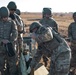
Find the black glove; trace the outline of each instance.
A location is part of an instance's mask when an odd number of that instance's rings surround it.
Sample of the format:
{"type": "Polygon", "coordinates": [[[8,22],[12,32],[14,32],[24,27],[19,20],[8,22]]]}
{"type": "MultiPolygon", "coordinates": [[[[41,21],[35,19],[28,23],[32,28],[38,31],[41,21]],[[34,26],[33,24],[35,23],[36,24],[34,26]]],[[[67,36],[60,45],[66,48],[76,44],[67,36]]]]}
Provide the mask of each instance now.
{"type": "Polygon", "coordinates": [[[15,55],[15,51],[13,46],[12,43],[8,43],[4,45],[6,50],[9,57],[11,57],[15,55]]]}

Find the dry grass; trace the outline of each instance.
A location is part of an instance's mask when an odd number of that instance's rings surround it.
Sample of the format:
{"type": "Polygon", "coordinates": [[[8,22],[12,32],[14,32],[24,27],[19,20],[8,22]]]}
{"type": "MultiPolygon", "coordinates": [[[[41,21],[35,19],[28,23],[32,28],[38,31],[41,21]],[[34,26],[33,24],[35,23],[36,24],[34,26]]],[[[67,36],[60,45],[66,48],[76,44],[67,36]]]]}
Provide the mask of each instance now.
{"type": "MultiPolygon", "coordinates": [[[[59,26],[59,31],[61,35],[66,36],[67,36],[68,33],[67,32],[69,24],[73,21],[72,16],[72,14],[68,13],[69,14],[65,13],[63,14],[61,13],[53,13],[53,18],[55,19],[59,26]]],[[[42,18],[42,14],[40,13],[29,13],[25,12],[27,13],[22,13],[21,16],[25,24],[27,32],[28,30],[29,32],[29,27],[28,27],[31,23],[35,21],[40,21],[38,20],[42,18]]]]}

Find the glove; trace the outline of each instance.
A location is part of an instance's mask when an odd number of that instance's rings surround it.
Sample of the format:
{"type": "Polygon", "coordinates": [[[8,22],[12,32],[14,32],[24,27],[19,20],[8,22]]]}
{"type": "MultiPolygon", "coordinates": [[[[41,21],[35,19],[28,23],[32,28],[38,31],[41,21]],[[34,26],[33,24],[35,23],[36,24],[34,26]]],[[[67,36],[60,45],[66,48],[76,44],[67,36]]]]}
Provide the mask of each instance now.
{"type": "Polygon", "coordinates": [[[29,66],[26,72],[29,74],[31,71],[31,67],[29,66]]]}

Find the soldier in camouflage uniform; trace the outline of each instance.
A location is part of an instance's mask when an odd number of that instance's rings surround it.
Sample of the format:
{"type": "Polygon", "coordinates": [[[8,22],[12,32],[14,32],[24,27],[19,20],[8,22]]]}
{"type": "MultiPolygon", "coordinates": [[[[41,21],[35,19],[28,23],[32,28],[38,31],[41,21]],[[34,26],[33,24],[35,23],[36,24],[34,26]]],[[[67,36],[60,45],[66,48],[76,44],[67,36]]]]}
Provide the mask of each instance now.
{"type": "MultiPolygon", "coordinates": [[[[9,12],[8,8],[4,7],[1,7],[0,10],[0,17],[1,15],[0,24],[0,67],[1,75],[4,75],[4,70],[3,70],[5,63],[5,61],[6,59],[10,67],[9,69],[10,75],[16,75],[16,69],[17,71],[16,66],[16,54],[14,54],[11,56],[10,57],[9,52],[11,55],[10,51],[11,53],[11,47],[8,52],[8,50],[7,50],[5,46],[9,43],[12,43],[13,44],[17,39],[18,34],[17,29],[16,23],[10,19],[9,18],[9,12]]],[[[13,48],[14,53],[15,51],[14,46],[13,48]]]]}
{"type": "Polygon", "coordinates": [[[55,30],[58,31],[58,25],[54,19],[53,20],[52,15],[51,8],[43,8],[42,16],[44,17],[39,21],[39,22],[46,27],[51,27],[55,30]]]}
{"type": "Polygon", "coordinates": [[[18,35],[17,46],[17,50],[18,54],[20,54],[23,47],[23,34],[22,36],[23,30],[23,24],[20,16],[15,13],[15,12],[17,8],[16,3],[12,1],[10,2],[9,2],[7,6],[10,12],[10,16],[9,17],[16,22],[18,31],[18,35]]]}
{"type": "MultiPolygon", "coordinates": [[[[26,30],[25,29],[25,25],[22,19],[21,20],[22,24],[23,22],[23,34],[25,34],[26,30]]],[[[20,16],[21,15],[21,11],[18,9],[16,9],[15,13],[20,16]]]]}
{"type": "MultiPolygon", "coordinates": [[[[56,22],[52,17],[52,15],[51,8],[43,8],[42,16],[43,18],[39,21],[43,26],[47,27],[51,27],[56,31],[58,31],[58,24],[56,22]]],[[[48,63],[46,62],[50,60],[45,61],[45,59],[48,57],[44,56],[43,55],[43,59],[45,63],[46,68],[48,64],[48,63]]]]}
{"type": "Polygon", "coordinates": [[[68,36],[71,42],[72,55],[71,66],[72,67],[76,68],[76,12],[74,12],[73,15],[74,22],[71,23],[68,28],[68,36]]]}
{"type": "Polygon", "coordinates": [[[60,34],[58,34],[50,27],[44,28],[46,27],[44,27],[40,24],[36,22],[35,22],[31,24],[30,27],[30,32],[32,33],[31,37],[36,40],[38,44],[38,48],[37,52],[32,60],[30,65],[27,71],[29,74],[29,68],[31,71],[31,68],[35,68],[35,67],[39,61],[42,55],[43,54],[47,56],[48,54],[51,58],[50,72],[49,75],[68,75],[69,71],[70,63],[71,56],[71,52],[70,48],[67,44],[65,40],[58,35],[60,34]]]}

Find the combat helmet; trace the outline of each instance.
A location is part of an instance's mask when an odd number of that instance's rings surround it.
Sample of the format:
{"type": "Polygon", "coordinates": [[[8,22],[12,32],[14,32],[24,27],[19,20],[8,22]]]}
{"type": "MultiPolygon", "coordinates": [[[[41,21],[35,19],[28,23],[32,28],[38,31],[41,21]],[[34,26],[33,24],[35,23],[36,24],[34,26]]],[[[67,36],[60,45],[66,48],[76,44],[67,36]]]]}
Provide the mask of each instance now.
{"type": "Polygon", "coordinates": [[[73,19],[75,15],[76,17],[76,12],[73,13],[73,19]]]}
{"type": "Polygon", "coordinates": [[[5,17],[9,17],[9,11],[7,7],[1,7],[0,10],[0,17],[3,18],[5,17]]]}
{"type": "Polygon", "coordinates": [[[33,30],[33,29],[37,28],[38,30],[40,26],[41,28],[41,24],[37,22],[33,22],[30,26],[30,28],[29,29],[32,34],[33,30]]]}
{"type": "Polygon", "coordinates": [[[47,14],[51,15],[51,8],[43,8],[43,13],[42,11],[43,15],[47,14]]]}
{"type": "Polygon", "coordinates": [[[19,15],[21,15],[21,11],[18,9],[16,9],[15,13],[19,15]]]}
{"type": "Polygon", "coordinates": [[[7,6],[9,10],[16,10],[17,8],[16,3],[12,1],[10,2],[9,2],[7,6]]]}

